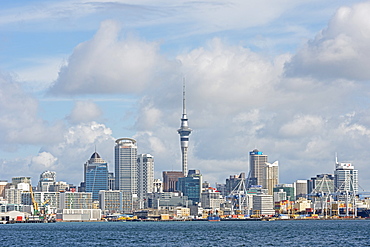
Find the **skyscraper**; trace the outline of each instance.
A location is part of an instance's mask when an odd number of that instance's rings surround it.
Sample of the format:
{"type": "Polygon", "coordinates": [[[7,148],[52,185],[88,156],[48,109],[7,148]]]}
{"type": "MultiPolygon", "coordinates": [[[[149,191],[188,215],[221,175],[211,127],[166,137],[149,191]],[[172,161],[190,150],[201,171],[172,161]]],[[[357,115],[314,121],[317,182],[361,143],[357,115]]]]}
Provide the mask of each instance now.
{"type": "Polygon", "coordinates": [[[253,185],[263,185],[263,176],[264,172],[263,171],[268,158],[267,155],[262,155],[264,154],[260,151],[256,149],[254,149],[254,150],[250,152],[250,184],[253,185]]]}
{"type": "Polygon", "coordinates": [[[353,165],[350,163],[339,163],[336,159],[336,168],[334,172],[334,182],[335,188],[336,190],[352,192],[356,195],[358,192],[358,170],[355,170],[353,165]]]}
{"type": "Polygon", "coordinates": [[[273,164],[266,162],[264,167],[263,169],[263,173],[262,184],[263,188],[267,189],[269,195],[273,195],[273,190],[276,184],[277,185],[279,182],[279,168],[278,161],[274,161],[276,162],[272,163],[273,164]]]}
{"type": "Polygon", "coordinates": [[[149,193],[153,192],[154,180],[154,160],[152,155],[148,154],[139,154],[137,160],[137,169],[138,173],[137,180],[138,189],[139,209],[144,208],[144,201],[147,197],[147,193],[149,193]]]}
{"type": "Polygon", "coordinates": [[[189,134],[190,136],[192,130],[188,126],[188,120],[186,112],[185,97],[185,84],[184,82],[183,89],[183,112],[181,120],[181,125],[179,130],[178,128],[178,132],[180,136],[180,140],[182,155],[182,171],[184,176],[186,177],[188,172],[188,160],[187,156],[188,152],[188,148],[189,134]]]}
{"type": "Polygon", "coordinates": [[[107,190],[108,188],[108,165],[100,156],[97,152],[94,152],[89,160],[85,163],[84,168],[85,190],[87,192],[92,192],[92,200],[98,200],[99,198],[99,191],[102,190],[107,190]]]}
{"type": "Polygon", "coordinates": [[[136,140],[129,138],[121,138],[116,140],[115,153],[115,177],[116,189],[128,193],[137,194],[137,149],[136,140]]]}
{"type": "Polygon", "coordinates": [[[192,200],[193,204],[200,202],[202,187],[202,176],[199,170],[190,170],[188,176],[186,177],[182,177],[178,179],[178,184],[177,186],[179,191],[183,192],[183,195],[188,197],[189,200],[192,200]]]}

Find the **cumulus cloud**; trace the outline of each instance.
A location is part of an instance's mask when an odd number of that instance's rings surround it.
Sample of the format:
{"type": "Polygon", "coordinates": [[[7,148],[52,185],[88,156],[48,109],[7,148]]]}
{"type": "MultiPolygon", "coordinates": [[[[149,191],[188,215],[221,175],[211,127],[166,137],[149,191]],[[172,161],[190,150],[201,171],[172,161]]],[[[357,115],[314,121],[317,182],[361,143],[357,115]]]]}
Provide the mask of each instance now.
{"type": "Polygon", "coordinates": [[[111,93],[137,93],[141,92],[149,85],[154,86],[156,81],[154,79],[157,73],[157,68],[161,68],[162,59],[158,53],[158,45],[154,43],[150,43],[142,41],[132,36],[127,37],[123,41],[119,37],[120,28],[118,23],[113,21],[104,21],[93,39],[80,44],[75,49],[73,53],[68,60],[68,64],[60,69],[58,78],[53,86],[51,87],[50,92],[56,94],[88,94],[111,93]]]}
{"type": "Polygon", "coordinates": [[[73,123],[88,122],[95,121],[102,115],[102,111],[101,110],[94,102],[90,101],[77,101],[71,113],[68,117],[69,120],[73,123]]]}
{"type": "Polygon", "coordinates": [[[0,147],[13,149],[22,144],[43,144],[57,141],[61,136],[60,134],[63,128],[63,124],[58,122],[54,124],[50,124],[38,116],[39,106],[38,101],[33,97],[25,92],[18,83],[14,81],[12,77],[8,75],[0,74],[0,110],[1,114],[0,123],[0,136],[2,140],[0,147]]]}
{"type": "Polygon", "coordinates": [[[370,80],[370,71],[368,68],[368,58],[370,55],[370,49],[368,45],[370,42],[370,11],[370,2],[363,2],[350,7],[340,7],[331,20],[326,29],[322,30],[314,39],[309,41],[292,59],[290,63],[287,63],[287,74],[291,76],[298,76],[302,75],[323,78],[342,78],[352,80],[370,80]]]}
{"type": "Polygon", "coordinates": [[[31,161],[29,165],[31,167],[29,168],[36,171],[49,170],[54,170],[55,168],[56,163],[58,159],[59,158],[54,157],[51,153],[45,152],[40,152],[38,155],[31,158],[31,161]]]}

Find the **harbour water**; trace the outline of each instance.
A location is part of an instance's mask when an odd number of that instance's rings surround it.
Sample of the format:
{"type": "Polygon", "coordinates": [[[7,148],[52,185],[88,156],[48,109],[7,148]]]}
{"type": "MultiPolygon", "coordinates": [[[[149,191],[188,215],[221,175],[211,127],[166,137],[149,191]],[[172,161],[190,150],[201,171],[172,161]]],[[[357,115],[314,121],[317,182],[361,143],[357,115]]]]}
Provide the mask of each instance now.
{"type": "Polygon", "coordinates": [[[20,224],[0,225],[0,246],[7,246],[291,246],[370,246],[370,220],[291,220],[287,221],[273,221],[205,222],[190,221],[186,222],[90,222],[35,224],[20,224]]]}

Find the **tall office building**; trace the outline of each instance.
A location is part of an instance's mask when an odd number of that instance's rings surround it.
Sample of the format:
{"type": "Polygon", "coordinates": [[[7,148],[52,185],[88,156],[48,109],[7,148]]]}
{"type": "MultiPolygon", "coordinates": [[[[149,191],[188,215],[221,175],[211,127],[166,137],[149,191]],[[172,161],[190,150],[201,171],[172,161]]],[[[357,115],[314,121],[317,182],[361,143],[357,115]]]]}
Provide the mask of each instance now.
{"type": "Polygon", "coordinates": [[[202,176],[199,170],[190,170],[187,177],[183,177],[178,179],[178,191],[182,192],[184,196],[187,196],[189,200],[192,200],[193,204],[200,202],[201,197],[202,185],[202,176]]]}
{"type": "Polygon", "coordinates": [[[129,138],[121,138],[116,140],[115,153],[115,177],[116,189],[125,192],[133,194],[137,194],[137,149],[136,140],[129,138]]]}
{"type": "Polygon", "coordinates": [[[186,112],[185,97],[185,84],[184,82],[183,91],[183,112],[181,120],[181,125],[179,130],[178,128],[178,133],[180,136],[180,140],[182,156],[182,171],[184,176],[186,177],[188,172],[188,157],[187,159],[188,154],[188,150],[189,134],[190,136],[192,130],[188,126],[188,120],[186,112]]]}
{"type": "Polygon", "coordinates": [[[98,200],[99,198],[99,191],[102,190],[107,190],[108,188],[108,166],[107,162],[104,161],[97,152],[94,152],[91,157],[84,165],[85,192],[92,192],[92,200],[98,200]]]}
{"type": "Polygon", "coordinates": [[[249,162],[250,168],[250,185],[263,185],[263,178],[265,163],[267,163],[268,158],[266,154],[265,156],[260,150],[255,149],[254,150],[250,152],[250,164],[249,162]]]}
{"type": "Polygon", "coordinates": [[[163,192],[172,192],[177,191],[177,187],[178,179],[182,177],[184,177],[184,175],[182,172],[178,171],[163,171],[163,192]]]}
{"type": "Polygon", "coordinates": [[[344,191],[352,192],[356,195],[358,192],[358,170],[355,170],[353,165],[350,163],[339,163],[336,159],[336,168],[334,172],[334,179],[335,189],[343,192],[344,191]]]}
{"type": "Polygon", "coordinates": [[[272,163],[273,164],[266,162],[264,167],[263,169],[263,173],[262,184],[263,188],[268,190],[268,194],[271,195],[273,195],[273,190],[276,184],[277,185],[279,182],[279,170],[278,161],[274,161],[276,162],[272,163]]]}
{"type": "Polygon", "coordinates": [[[335,192],[334,179],[334,178],[333,174],[319,174],[307,181],[307,191],[309,198],[311,198],[310,194],[316,193],[327,194],[331,194],[331,193],[335,192]]]}
{"type": "Polygon", "coordinates": [[[139,154],[137,160],[137,173],[138,171],[137,179],[138,191],[139,207],[140,209],[144,208],[144,202],[147,196],[147,193],[149,193],[153,192],[154,182],[154,160],[152,155],[148,154],[139,154]]]}
{"type": "Polygon", "coordinates": [[[225,196],[227,196],[235,189],[236,189],[239,184],[243,179],[245,184],[246,181],[245,174],[246,173],[240,173],[240,175],[230,175],[230,176],[227,180],[226,178],[225,189],[225,193],[224,191],[225,196]]]}

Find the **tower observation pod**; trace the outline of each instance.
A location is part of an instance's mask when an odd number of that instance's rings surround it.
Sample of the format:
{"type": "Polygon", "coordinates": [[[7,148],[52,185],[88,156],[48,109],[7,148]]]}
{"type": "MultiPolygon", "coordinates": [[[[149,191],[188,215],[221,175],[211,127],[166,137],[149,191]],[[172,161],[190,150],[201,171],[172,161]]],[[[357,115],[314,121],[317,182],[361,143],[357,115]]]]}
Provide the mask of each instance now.
{"type": "Polygon", "coordinates": [[[180,129],[178,129],[178,132],[180,136],[180,141],[182,156],[182,171],[185,177],[187,176],[188,172],[188,168],[187,157],[188,149],[189,135],[190,135],[192,131],[193,130],[189,128],[188,124],[188,120],[186,112],[185,95],[185,83],[184,81],[183,88],[183,110],[180,129]]]}

